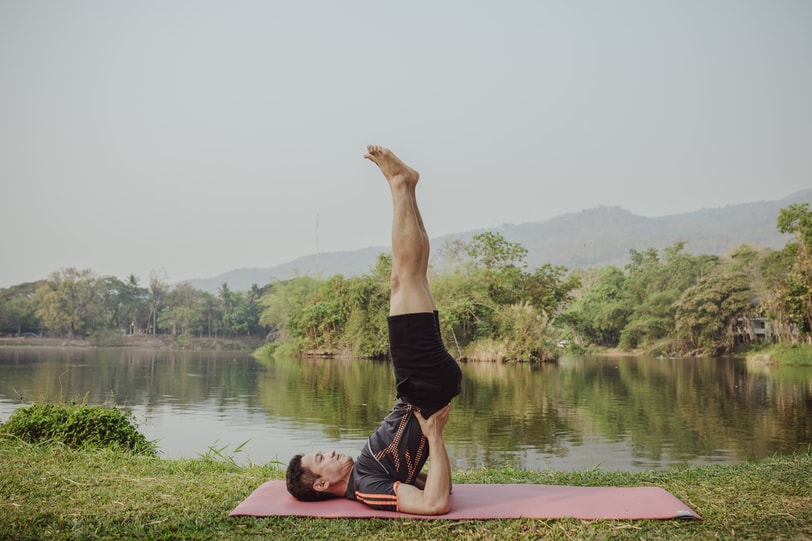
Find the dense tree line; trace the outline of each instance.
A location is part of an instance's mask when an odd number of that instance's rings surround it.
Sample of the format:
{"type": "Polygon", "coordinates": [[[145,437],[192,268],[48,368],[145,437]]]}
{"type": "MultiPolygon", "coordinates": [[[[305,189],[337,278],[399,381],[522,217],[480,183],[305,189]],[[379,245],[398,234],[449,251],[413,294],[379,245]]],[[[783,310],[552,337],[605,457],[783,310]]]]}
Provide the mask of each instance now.
{"type": "Polygon", "coordinates": [[[112,276],[100,277],[88,269],[84,270],[69,268],[55,272],[46,280],[22,284],[0,291],[0,332],[15,335],[31,334],[65,337],[86,337],[107,332],[136,335],[163,334],[183,336],[230,337],[255,335],[266,331],[259,323],[260,308],[258,302],[263,291],[255,285],[248,292],[233,292],[224,282],[216,296],[193,288],[186,282],[172,288],[157,276],[151,276],[148,287],[142,287],[137,277],[131,275],[124,281],[112,276]]]}
{"type": "MultiPolygon", "coordinates": [[[[474,236],[470,242],[450,242],[442,247],[429,279],[441,314],[441,330],[449,348],[462,358],[497,360],[544,360],[554,357],[558,348],[595,346],[645,349],[664,354],[721,354],[756,340],[792,343],[812,343],[812,213],[807,203],[781,209],[777,223],[778,230],[794,236],[782,250],[760,250],[744,245],[724,257],[687,254],[683,242],[659,250],[631,251],[627,266],[574,270],[548,265],[531,271],[525,265],[526,248],[490,231],[474,236]]],[[[89,270],[66,269],[55,273],[48,279],[0,290],[0,332],[15,334],[45,331],[58,336],[85,336],[104,330],[125,333],[164,334],[217,337],[266,334],[272,341],[282,341],[297,352],[347,353],[378,358],[387,355],[386,323],[391,256],[382,255],[366,275],[346,278],[338,275],[325,279],[304,276],[238,292],[223,284],[215,296],[182,283],[172,288],[154,275],[144,288],[133,275],[123,281],[113,277],[99,277],[89,270]]]]}
{"type": "Polygon", "coordinates": [[[694,353],[715,355],[732,351],[739,345],[762,339],[773,342],[812,343],[812,215],[808,203],[781,209],[778,220],[778,230],[795,236],[781,251],[756,249],[743,245],[725,257],[689,255],[683,251],[684,245],[678,243],[660,252],[651,248],[644,252],[631,251],[631,262],[622,270],[615,267],[578,271],[582,284],[571,307],[561,316],[561,329],[577,343],[625,348],[644,347],[656,352],[678,354],[694,353]]]}
{"type": "MultiPolygon", "coordinates": [[[[431,286],[441,314],[441,331],[452,348],[460,355],[494,359],[544,359],[550,355],[550,324],[578,281],[566,275],[565,268],[545,266],[530,274],[524,267],[525,249],[493,233],[482,233],[467,244],[453,244],[445,247],[444,261],[449,267],[443,272],[432,273],[431,286]]],[[[279,329],[285,339],[298,351],[348,352],[355,355],[382,357],[388,353],[386,318],[388,313],[391,263],[391,255],[381,255],[369,273],[363,276],[347,278],[338,275],[323,281],[304,276],[277,285],[260,300],[265,308],[260,322],[279,329]]]]}
{"type": "MultiPolygon", "coordinates": [[[[494,232],[475,235],[469,243],[455,242],[445,245],[429,279],[441,314],[441,330],[449,348],[462,358],[497,360],[544,360],[554,356],[557,348],[599,346],[625,349],[644,348],[656,353],[678,355],[690,354],[719,355],[755,341],[812,343],[812,214],[807,204],[781,209],[777,229],[795,236],[782,251],[758,250],[744,245],[724,257],[687,254],[683,242],[659,250],[632,251],[626,268],[580,269],[568,274],[565,268],[546,265],[530,273],[523,262],[527,252],[521,245],[509,242],[494,232]]],[[[346,279],[338,275],[324,282],[304,276],[279,285],[263,297],[263,323],[278,328],[297,351],[344,351],[367,356],[386,356],[386,317],[390,258],[383,256],[368,275],[346,279]]]]}

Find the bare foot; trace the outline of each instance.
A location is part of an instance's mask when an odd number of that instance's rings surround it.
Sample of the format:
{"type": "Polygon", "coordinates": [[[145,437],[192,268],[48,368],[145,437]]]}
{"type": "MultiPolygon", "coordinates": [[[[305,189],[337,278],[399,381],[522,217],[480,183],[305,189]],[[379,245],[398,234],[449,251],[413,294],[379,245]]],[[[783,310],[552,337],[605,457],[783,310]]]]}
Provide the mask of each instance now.
{"type": "Polygon", "coordinates": [[[393,153],[388,149],[375,145],[368,145],[368,153],[363,157],[374,162],[379,168],[392,187],[402,184],[413,187],[416,185],[419,179],[419,173],[405,164],[393,153]]]}

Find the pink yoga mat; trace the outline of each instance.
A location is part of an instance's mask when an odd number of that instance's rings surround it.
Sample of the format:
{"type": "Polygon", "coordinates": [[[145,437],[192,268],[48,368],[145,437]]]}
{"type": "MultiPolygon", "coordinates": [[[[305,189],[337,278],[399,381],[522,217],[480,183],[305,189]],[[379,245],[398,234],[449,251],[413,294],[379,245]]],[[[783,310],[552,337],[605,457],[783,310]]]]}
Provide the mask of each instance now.
{"type": "Polygon", "coordinates": [[[284,480],[273,480],[261,485],[231,512],[229,516],[293,516],[335,518],[411,518],[459,520],[522,518],[553,519],[557,518],[596,519],[670,519],[677,518],[700,519],[702,518],[670,493],[658,487],[585,487],[521,484],[455,484],[451,496],[451,510],[447,515],[422,516],[371,509],[363,504],[345,499],[337,499],[320,502],[299,502],[287,493],[284,480]]]}

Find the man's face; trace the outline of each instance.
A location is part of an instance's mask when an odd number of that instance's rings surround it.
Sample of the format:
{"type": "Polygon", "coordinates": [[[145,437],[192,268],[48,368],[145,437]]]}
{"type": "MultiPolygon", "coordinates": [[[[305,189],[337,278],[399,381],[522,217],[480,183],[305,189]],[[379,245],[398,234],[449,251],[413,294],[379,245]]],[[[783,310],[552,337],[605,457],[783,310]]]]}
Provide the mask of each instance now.
{"type": "MultiPolygon", "coordinates": [[[[330,485],[334,485],[346,479],[352,469],[354,462],[350,456],[338,453],[334,450],[326,453],[320,452],[310,453],[302,457],[301,464],[304,468],[308,469],[318,476],[320,481],[326,481],[330,485]]],[[[316,488],[318,490],[322,489],[317,481],[316,488]]]]}

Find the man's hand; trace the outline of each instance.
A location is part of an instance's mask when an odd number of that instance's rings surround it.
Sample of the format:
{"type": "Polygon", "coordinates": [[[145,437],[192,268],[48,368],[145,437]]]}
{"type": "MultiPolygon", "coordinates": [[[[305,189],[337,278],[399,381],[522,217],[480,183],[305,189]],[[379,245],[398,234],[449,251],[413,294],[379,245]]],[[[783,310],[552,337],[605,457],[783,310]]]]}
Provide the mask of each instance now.
{"type": "Polygon", "coordinates": [[[451,402],[436,412],[427,419],[425,419],[419,411],[415,411],[414,414],[420,424],[423,434],[430,442],[434,438],[441,438],[443,429],[448,421],[451,408],[451,402]]]}
{"type": "Polygon", "coordinates": [[[430,462],[429,471],[422,490],[412,485],[400,484],[398,490],[398,510],[403,512],[419,514],[444,514],[448,512],[450,503],[449,496],[451,489],[450,463],[442,436],[443,429],[448,421],[451,405],[449,404],[426,419],[418,412],[414,412],[423,433],[429,442],[430,462]]]}

